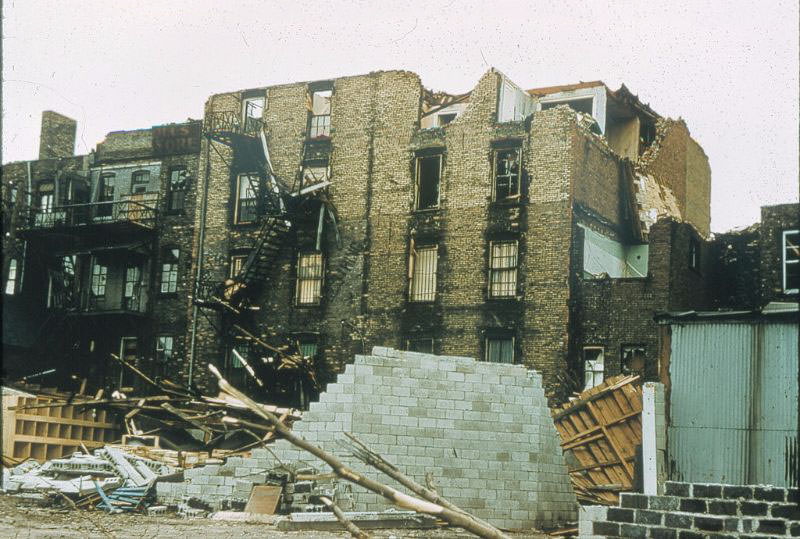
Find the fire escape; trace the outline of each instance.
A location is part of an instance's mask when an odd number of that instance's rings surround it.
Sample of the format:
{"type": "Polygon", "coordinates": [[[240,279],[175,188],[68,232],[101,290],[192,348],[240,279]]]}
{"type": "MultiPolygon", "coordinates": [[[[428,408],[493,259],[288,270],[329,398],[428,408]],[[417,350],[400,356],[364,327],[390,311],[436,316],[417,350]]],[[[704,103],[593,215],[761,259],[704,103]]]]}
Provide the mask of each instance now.
{"type": "Polygon", "coordinates": [[[234,161],[255,165],[256,174],[247,175],[250,192],[255,194],[254,208],[257,230],[246,259],[239,270],[225,279],[198,283],[197,295],[194,301],[198,307],[219,312],[221,316],[218,331],[221,337],[230,344],[232,357],[243,365],[250,376],[250,381],[263,388],[262,375],[267,374],[272,382],[276,370],[285,369],[300,373],[318,387],[312,358],[304,357],[297,346],[274,346],[260,339],[252,321],[252,313],[258,310],[254,303],[274,277],[280,252],[290,236],[294,221],[310,207],[305,203],[310,199],[319,197],[320,223],[325,212],[333,219],[334,212],[328,206],[321,189],[328,185],[327,181],[310,187],[294,182],[290,185],[283,181],[274,173],[262,120],[230,111],[214,113],[207,116],[204,132],[208,145],[216,151],[214,144],[219,143],[232,149],[234,161]],[[257,351],[248,359],[236,350],[242,346],[257,351]],[[253,361],[259,357],[264,361],[253,361]]]}

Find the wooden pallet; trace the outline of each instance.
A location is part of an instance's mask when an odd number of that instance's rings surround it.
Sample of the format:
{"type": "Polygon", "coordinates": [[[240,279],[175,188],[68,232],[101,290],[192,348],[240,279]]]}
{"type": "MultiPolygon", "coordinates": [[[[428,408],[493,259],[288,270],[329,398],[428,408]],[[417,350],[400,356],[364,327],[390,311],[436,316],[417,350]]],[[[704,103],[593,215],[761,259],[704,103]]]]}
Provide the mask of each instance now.
{"type": "Polygon", "coordinates": [[[552,411],[553,420],[562,440],[561,445],[564,452],[572,483],[579,500],[595,503],[616,505],[620,491],[629,491],[633,488],[635,451],[642,439],[641,428],[642,397],[639,376],[620,375],[607,380],[602,384],[580,394],[578,398],[552,411]]]}
{"type": "Polygon", "coordinates": [[[64,401],[65,397],[57,396],[40,396],[3,388],[2,404],[3,422],[3,462],[10,465],[32,458],[40,462],[52,459],[68,456],[77,451],[82,451],[82,445],[89,449],[101,447],[120,438],[117,426],[104,410],[97,410],[94,415],[91,409],[79,410],[76,406],[59,404],[51,407],[41,406],[53,402],[64,401]]]}

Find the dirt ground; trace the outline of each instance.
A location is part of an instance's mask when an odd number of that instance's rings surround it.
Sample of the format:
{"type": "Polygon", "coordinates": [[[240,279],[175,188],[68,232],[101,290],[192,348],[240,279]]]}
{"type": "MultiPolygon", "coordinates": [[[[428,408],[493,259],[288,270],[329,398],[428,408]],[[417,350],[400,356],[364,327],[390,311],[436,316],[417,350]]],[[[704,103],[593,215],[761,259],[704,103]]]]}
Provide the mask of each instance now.
{"type": "MultiPolygon", "coordinates": [[[[102,511],[77,510],[40,507],[28,500],[0,494],[0,538],[12,538],[19,539],[108,537],[145,539],[150,538],[188,539],[202,538],[213,539],[233,537],[306,538],[328,539],[350,537],[347,533],[310,531],[298,532],[282,532],[267,524],[260,524],[202,519],[183,519],[174,514],[159,516],[149,516],[137,514],[108,514],[102,511]]],[[[421,538],[448,539],[475,537],[456,529],[416,530],[371,530],[373,537],[382,539],[421,538]]],[[[539,534],[516,533],[511,535],[516,539],[543,539],[550,536],[539,534]]]]}

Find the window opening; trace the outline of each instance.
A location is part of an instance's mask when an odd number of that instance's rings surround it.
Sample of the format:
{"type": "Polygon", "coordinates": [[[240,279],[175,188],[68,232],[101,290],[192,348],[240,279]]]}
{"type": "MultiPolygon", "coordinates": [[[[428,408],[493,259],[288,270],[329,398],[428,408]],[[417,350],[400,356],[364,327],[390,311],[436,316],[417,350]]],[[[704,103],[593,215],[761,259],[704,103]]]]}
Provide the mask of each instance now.
{"type": "Polygon", "coordinates": [[[622,348],[621,369],[623,374],[643,374],[645,369],[645,347],[638,345],[624,345],[622,348]]]}
{"type": "Polygon", "coordinates": [[[97,207],[96,212],[97,217],[102,218],[108,218],[112,216],[113,210],[113,204],[115,189],[115,176],[111,174],[100,175],[98,189],[97,202],[102,203],[97,207]]]}
{"type": "Polygon", "coordinates": [[[437,121],[439,127],[444,126],[450,123],[457,117],[457,113],[448,113],[444,114],[437,114],[437,121]]]}
{"type": "Polygon", "coordinates": [[[243,269],[249,254],[241,254],[239,255],[232,255],[230,259],[230,266],[229,277],[234,278],[240,274],[243,269]]]}
{"type": "MultiPolygon", "coordinates": [[[[136,337],[122,337],[120,343],[120,349],[119,356],[128,363],[134,365],[137,363],[138,355],[138,343],[136,337]]],[[[124,370],[120,364],[119,367],[119,374],[118,383],[121,388],[124,384],[124,370]]]]}
{"type": "Polygon", "coordinates": [[[318,351],[318,346],[317,342],[309,340],[301,340],[299,344],[300,353],[305,357],[312,358],[316,358],[318,351]]]}
{"type": "Polygon", "coordinates": [[[257,197],[259,181],[258,175],[250,173],[248,174],[240,174],[237,179],[237,185],[236,202],[234,220],[234,224],[246,224],[255,222],[257,213],[257,197]]]}
{"type": "Polygon", "coordinates": [[[255,97],[250,97],[243,100],[243,112],[244,128],[246,132],[258,131],[261,127],[266,98],[263,96],[259,96],[255,97]]]}
{"type": "Polygon", "coordinates": [[[583,347],[584,376],[584,390],[587,390],[602,383],[604,374],[604,349],[601,347],[583,347]]]}
{"type": "Polygon", "coordinates": [[[71,303],[72,295],[75,289],[75,274],[76,255],[62,256],[58,261],[59,267],[54,271],[50,272],[49,276],[47,305],[49,308],[56,307],[66,307],[71,303]]]}
{"type": "Polygon", "coordinates": [[[330,137],[330,119],[332,90],[324,90],[322,91],[313,91],[311,98],[311,114],[309,130],[309,138],[330,137]]]}
{"type": "Polygon", "coordinates": [[[436,292],[438,245],[424,246],[415,249],[412,243],[410,262],[410,274],[411,278],[410,289],[410,300],[416,302],[434,301],[436,292]]]}
{"type": "Polygon", "coordinates": [[[580,98],[568,100],[562,100],[545,102],[541,103],[541,110],[547,110],[560,105],[567,105],[575,111],[591,115],[593,114],[593,98],[590,97],[586,98],[580,98]]]}
{"type": "Polygon", "coordinates": [[[486,337],[486,361],[497,363],[514,363],[514,337],[486,337]]]}
{"type": "Polygon", "coordinates": [[[520,196],[520,174],[521,152],[520,147],[515,149],[499,150],[495,151],[495,171],[494,194],[494,200],[499,201],[516,198],[520,196]]]}
{"type": "Polygon", "coordinates": [[[184,210],[185,206],[186,191],[188,188],[188,175],[185,167],[171,169],[168,187],[168,203],[167,207],[168,211],[177,212],[184,210]]]}
{"type": "Polygon", "coordinates": [[[175,293],[177,290],[179,252],[178,248],[172,248],[165,251],[163,255],[161,277],[160,291],[162,294],[175,293]]]}
{"type": "Polygon", "coordinates": [[[433,354],[433,338],[422,338],[420,339],[410,339],[406,340],[406,350],[414,352],[424,353],[429,354],[433,354]]]}
{"type": "Polygon", "coordinates": [[[6,283],[5,290],[5,294],[10,295],[14,295],[16,291],[17,273],[17,259],[11,259],[9,262],[9,268],[6,283]]]}
{"type": "Polygon", "coordinates": [[[174,339],[172,335],[163,335],[157,337],[156,344],[156,360],[161,363],[167,362],[173,359],[174,339]]]}
{"type": "Polygon", "coordinates": [[[131,194],[141,194],[147,192],[148,190],[150,179],[150,171],[137,171],[133,173],[131,181],[131,194]]]}
{"type": "Polygon", "coordinates": [[[516,296],[518,256],[518,241],[490,242],[491,251],[490,268],[490,297],[511,297],[516,296]]]}
{"type": "Polygon", "coordinates": [[[128,310],[139,310],[141,295],[142,275],[141,268],[137,266],[130,266],[125,269],[125,278],[123,296],[123,309],[128,310]]]}
{"type": "Polygon", "coordinates": [[[316,305],[320,303],[322,286],[323,272],[323,259],[321,253],[302,253],[298,256],[297,279],[297,293],[296,300],[298,305],[316,305]]]}
{"type": "Polygon", "coordinates": [[[440,189],[441,165],[442,156],[440,155],[425,157],[418,157],[416,171],[416,209],[421,210],[435,208],[439,207],[440,189]]]}
{"type": "Polygon", "coordinates": [[[311,164],[303,166],[301,189],[308,186],[313,186],[328,181],[329,179],[328,163],[326,162],[312,165],[311,164]]]}
{"type": "Polygon", "coordinates": [[[92,268],[91,289],[92,296],[101,297],[105,296],[108,270],[108,266],[101,264],[94,260],[92,268]]]}
{"type": "Polygon", "coordinates": [[[55,200],[54,189],[54,184],[51,182],[47,182],[39,185],[38,192],[38,210],[35,218],[37,226],[51,226],[53,223],[53,212],[55,200]]]}
{"type": "Polygon", "coordinates": [[[694,270],[699,271],[700,267],[700,243],[696,238],[692,237],[689,240],[689,267],[694,270]]]}
{"type": "Polygon", "coordinates": [[[798,294],[800,291],[800,230],[788,230],[783,232],[783,269],[782,273],[783,277],[783,289],[785,294],[798,294]]]}

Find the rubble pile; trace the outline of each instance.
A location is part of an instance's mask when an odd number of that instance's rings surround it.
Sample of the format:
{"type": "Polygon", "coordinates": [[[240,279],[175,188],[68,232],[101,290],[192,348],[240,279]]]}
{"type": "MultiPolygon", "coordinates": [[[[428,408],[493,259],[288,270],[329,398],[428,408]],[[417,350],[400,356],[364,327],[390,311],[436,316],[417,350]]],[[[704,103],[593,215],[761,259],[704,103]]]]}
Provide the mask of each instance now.
{"type": "Polygon", "coordinates": [[[68,458],[54,459],[41,464],[33,460],[29,460],[11,469],[3,468],[3,492],[11,494],[23,494],[33,498],[47,499],[67,497],[81,507],[97,500],[110,510],[120,505],[127,506],[133,505],[138,506],[157,479],[177,473],[179,469],[158,462],[142,458],[112,447],[105,447],[88,454],[77,452],[68,458]],[[107,500],[107,495],[113,498],[117,492],[117,503],[107,500]]]}

